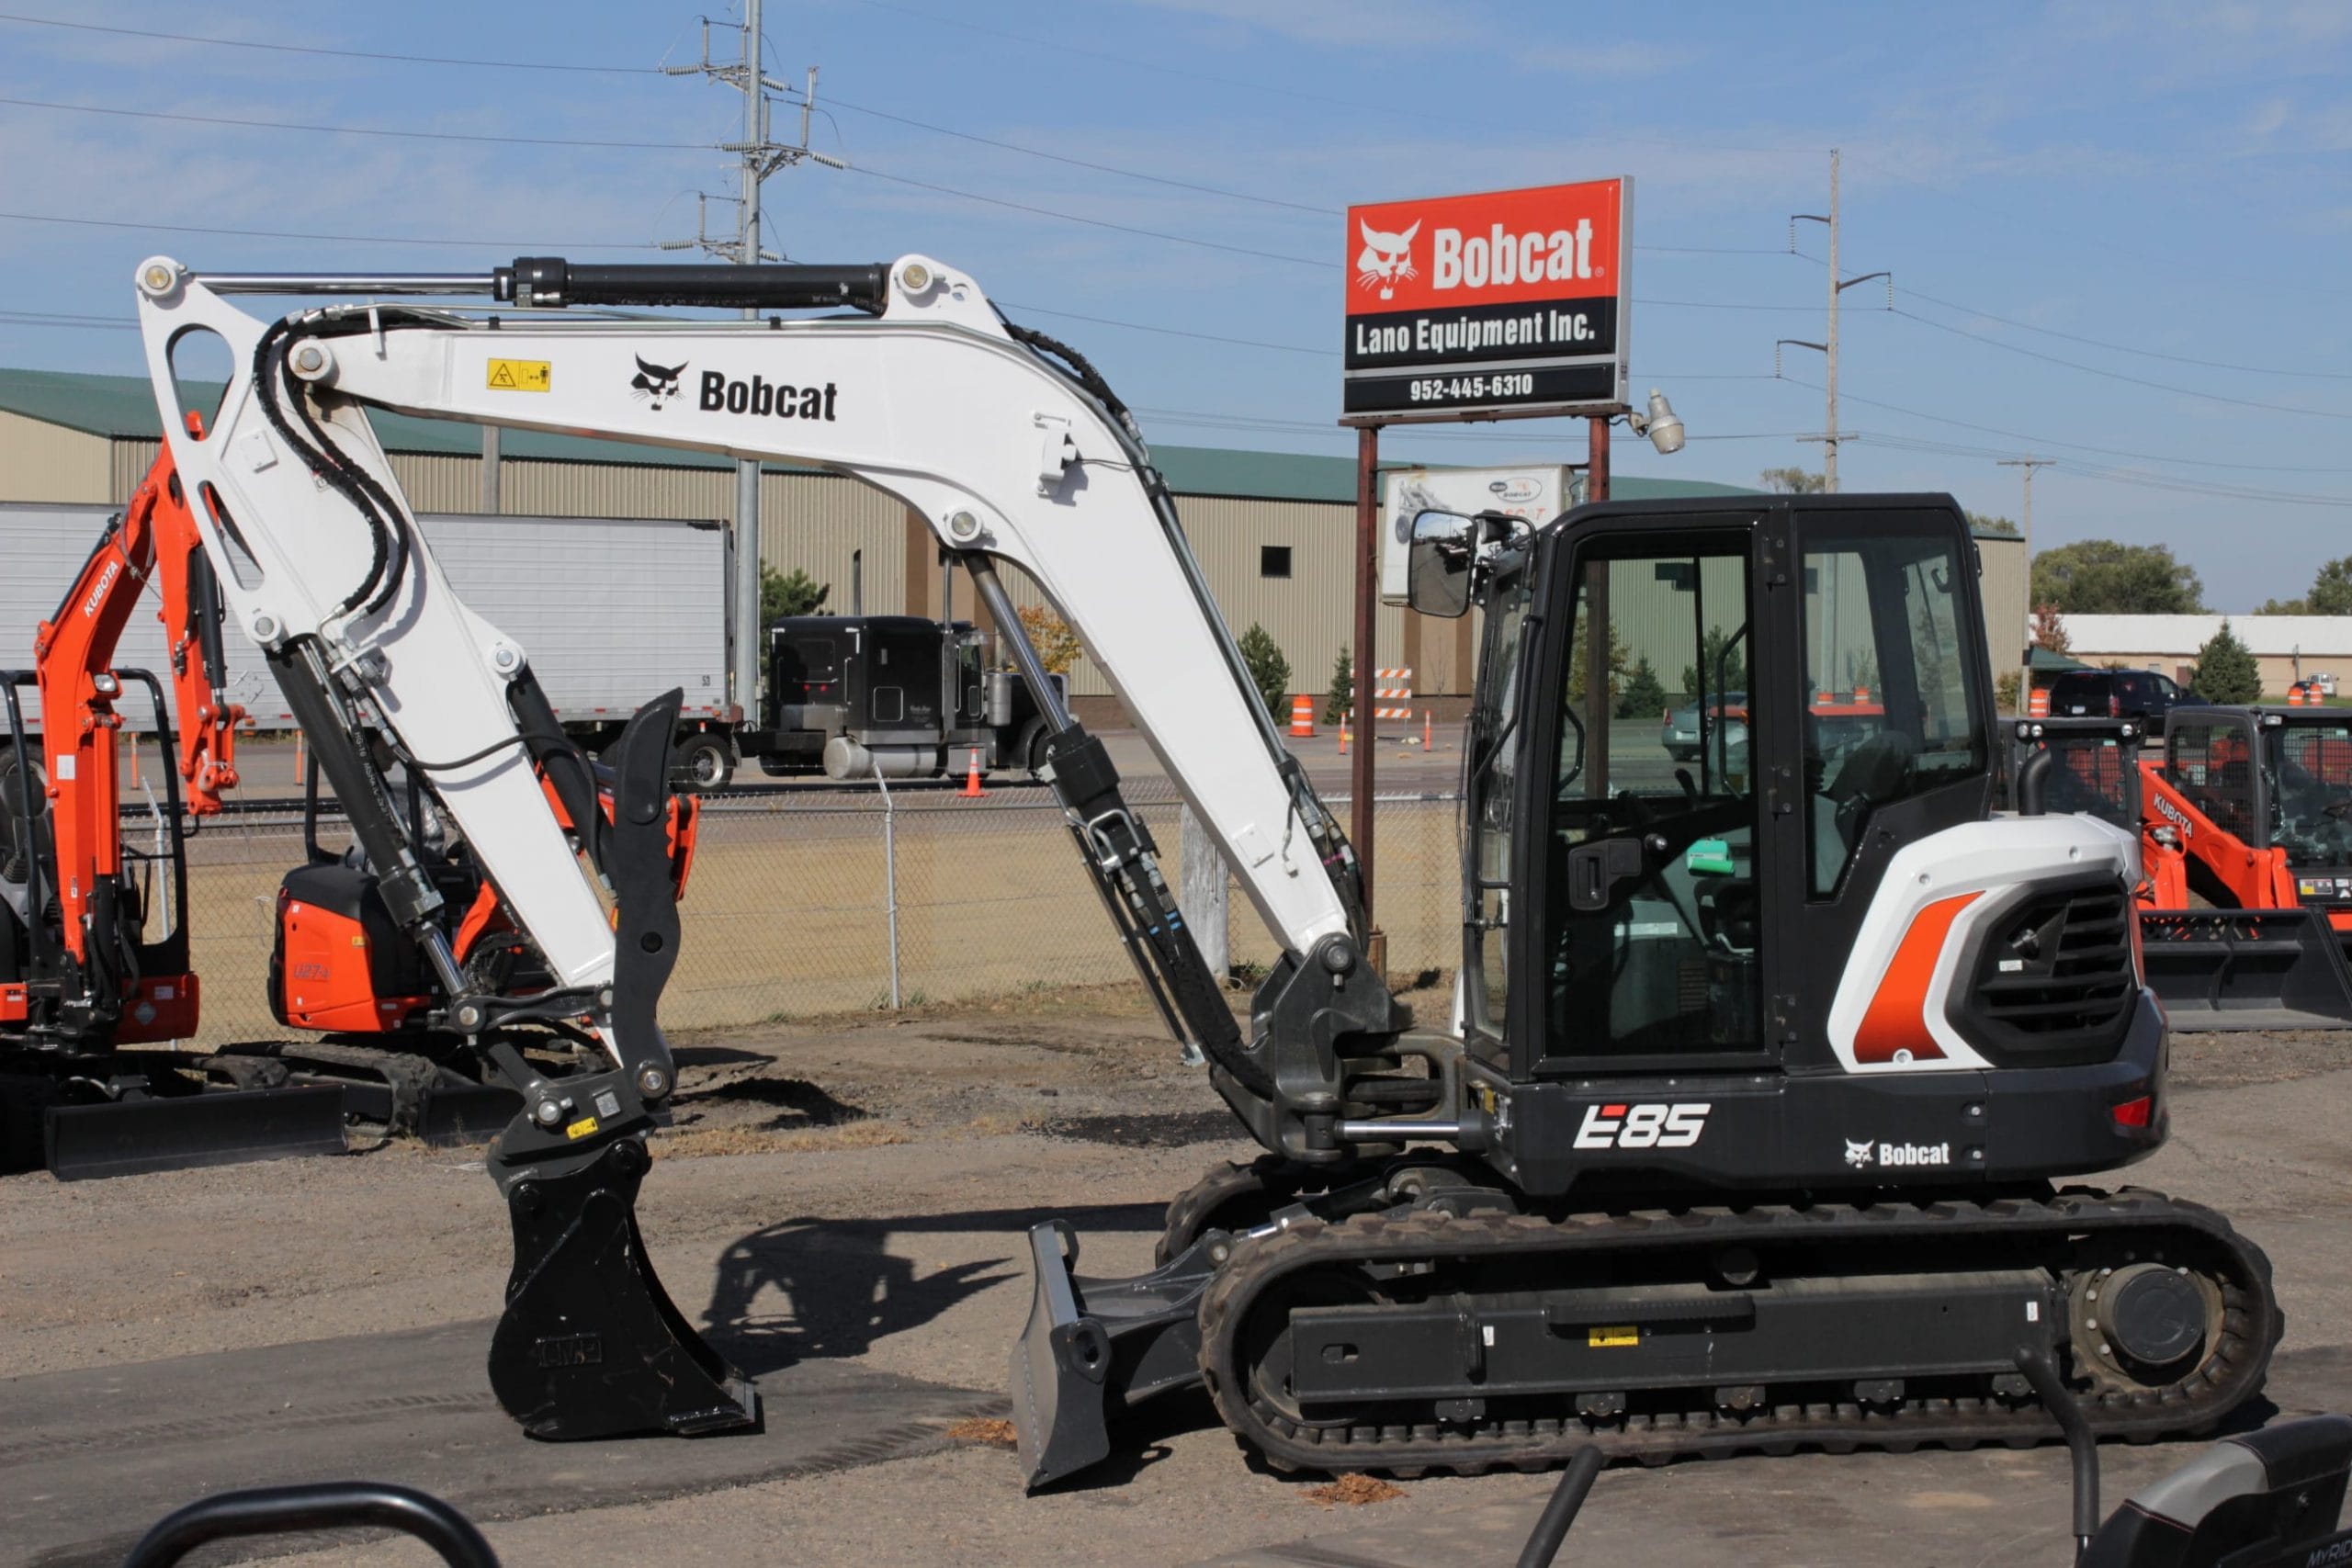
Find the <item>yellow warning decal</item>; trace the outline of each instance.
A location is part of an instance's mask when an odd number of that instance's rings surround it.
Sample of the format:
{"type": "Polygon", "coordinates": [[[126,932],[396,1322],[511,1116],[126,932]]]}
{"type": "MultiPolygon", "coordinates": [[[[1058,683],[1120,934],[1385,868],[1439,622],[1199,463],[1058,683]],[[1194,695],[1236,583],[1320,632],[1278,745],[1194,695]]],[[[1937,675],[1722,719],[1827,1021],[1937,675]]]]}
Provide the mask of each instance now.
{"type": "Polygon", "coordinates": [[[587,1116],[567,1125],[565,1132],[568,1139],[576,1140],[598,1131],[599,1123],[594,1116],[587,1116]]]}
{"type": "Polygon", "coordinates": [[[1602,1325],[1589,1327],[1588,1342],[1589,1348],[1623,1348],[1637,1347],[1640,1342],[1639,1328],[1633,1325],[1602,1325]]]}
{"type": "Polygon", "coordinates": [[[492,389],[516,391],[547,392],[551,389],[551,362],[492,358],[488,361],[487,386],[492,389]]]}

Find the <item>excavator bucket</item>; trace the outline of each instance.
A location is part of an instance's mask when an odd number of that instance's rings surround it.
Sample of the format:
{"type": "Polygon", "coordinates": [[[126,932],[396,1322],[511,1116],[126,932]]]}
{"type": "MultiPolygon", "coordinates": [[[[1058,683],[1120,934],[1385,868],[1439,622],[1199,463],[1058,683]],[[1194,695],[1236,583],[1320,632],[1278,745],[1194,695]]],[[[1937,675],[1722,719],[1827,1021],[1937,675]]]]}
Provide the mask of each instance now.
{"type": "MultiPolygon", "coordinates": [[[[560,1159],[530,1169],[506,1189],[516,1251],[504,1313],[493,1336],[488,1372],[500,1404],[536,1438],[567,1440],[654,1433],[693,1436],[758,1427],[760,1406],[755,1386],[706,1343],[675,1306],[654,1271],[634,1216],[638,1189],[650,1161],[640,1132],[605,1145],[583,1159],[560,1159]]],[[[590,1114],[600,1101],[618,1102],[626,1086],[616,1073],[564,1082],[590,1114]]],[[[519,1116],[502,1145],[530,1125],[519,1116]]]]}
{"type": "Polygon", "coordinates": [[[52,1176],[61,1182],[262,1160],[345,1153],[343,1091],[332,1087],[288,1087],[193,1094],[51,1108],[44,1118],[44,1159],[52,1176]]]}
{"type": "Polygon", "coordinates": [[[2202,1032],[2352,1028],[2352,967],[2324,914],[2312,908],[2245,909],[2140,910],[2139,918],[2147,982],[2161,1000],[2174,1030],[2202,1032]]]}
{"type": "Polygon", "coordinates": [[[1019,1461],[1028,1489],[1035,1489],[1091,1467],[1109,1456],[1111,1413],[1163,1392],[1199,1382],[1199,1299],[1230,1243],[1224,1232],[1208,1231],[1187,1252],[1144,1275],[1123,1280],[1080,1279],[1072,1273],[1080,1245],[1068,1222],[1055,1219],[1034,1226],[1029,1235],[1034,1277],[1033,1304],[1026,1326],[1012,1355],[1011,1376],[1019,1461]]]}
{"type": "Polygon", "coordinates": [[[639,711],[615,746],[616,807],[606,867],[616,891],[616,950],[610,1017],[620,1052],[639,1066],[541,1081],[514,1070],[526,1103],[492,1145],[486,1163],[508,1203],[515,1244],[505,1312],[493,1335],[488,1371],[494,1393],[532,1438],[578,1439],[653,1433],[696,1436],[760,1427],[756,1387],[703,1340],[662,1289],[635,1219],[639,1187],[651,1161],[645,1141],[654,1121],[638,1087],[647,1075],[667,1079],[673,1067],[654,1021],[656,1003],[675,961],[680,920],[669,877],[667,770],[682,692],[673,690],[639,711]]]}

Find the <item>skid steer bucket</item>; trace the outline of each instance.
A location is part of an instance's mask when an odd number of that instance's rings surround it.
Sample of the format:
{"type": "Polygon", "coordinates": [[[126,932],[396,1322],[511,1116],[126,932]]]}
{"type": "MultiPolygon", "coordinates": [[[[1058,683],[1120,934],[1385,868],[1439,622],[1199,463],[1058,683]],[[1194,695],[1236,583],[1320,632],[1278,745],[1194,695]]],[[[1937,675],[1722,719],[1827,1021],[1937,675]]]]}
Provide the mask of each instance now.
{"type": "Polygon", "coordinates": [[[1033,1304],[1026,1326],[1012,1355],[1011,1380],[1021,1469],[1031,1491],[1088,1468],[1110,1455],[1110,1414],[1163,1392],[1199,1383],[1199,1300],[1231,1242],[1223,1232],[1210,1231],[1182,1255],[1147,1274],[1123,1280],[1081,1279],[1072,1273],[1080,1245],[1069,1223],[1056,1219],[1034,1226],[1029,1234],[1034,1276],[1033,1304]]]}
{"type": "Polygon", "coordinates": [[[45,1113],[44,1160],[55,1179],[76,1180],[253,1161],[345,1152],[343,1091],[332,1087],[291,1087],[193,1094],[51,1108],[45,1113]]]}
{"type": "Polygon", "coordinates": [[[2147,982],[2162,1001],[2173,1029],[2188,1032],[2352,1028],[2352,972],[2335,931],[2318,910],[2283,908],[2262,910],[2142,910],[2139,915],[2147,982]]]}

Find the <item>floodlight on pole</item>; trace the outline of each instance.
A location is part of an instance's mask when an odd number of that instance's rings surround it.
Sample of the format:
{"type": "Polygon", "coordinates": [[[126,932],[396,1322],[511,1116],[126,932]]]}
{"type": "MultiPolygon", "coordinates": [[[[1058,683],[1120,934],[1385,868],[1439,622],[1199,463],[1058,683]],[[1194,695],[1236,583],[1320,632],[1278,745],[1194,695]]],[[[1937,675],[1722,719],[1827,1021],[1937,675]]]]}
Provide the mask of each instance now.
{"type": "Polygon", "coordinates": [[[1649,392],[1646,414],[1628,411],[1627,423],[1634,434],[1648,438],[1658,455],[1671,455],[1682,449],[1686,439],[1684,425],[1661,390],[1654,388],[1649,392]]]}

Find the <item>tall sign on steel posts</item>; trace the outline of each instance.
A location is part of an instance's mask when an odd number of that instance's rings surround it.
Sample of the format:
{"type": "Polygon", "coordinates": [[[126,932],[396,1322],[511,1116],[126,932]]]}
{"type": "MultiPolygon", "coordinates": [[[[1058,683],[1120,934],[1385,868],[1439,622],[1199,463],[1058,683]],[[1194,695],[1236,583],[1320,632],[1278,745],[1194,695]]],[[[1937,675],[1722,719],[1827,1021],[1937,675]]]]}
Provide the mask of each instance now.
{"type": "Polygon", "coordinates": [[[1632,179],[1618,178],[1533,188],[1354,206],[1348,213],[1343,423],[1571,414],[1621,410],[1627,402],[1632,179]]]}
{"type": "MultiPolygon", "coordinates": [[[[1357,692],[1371,690],[1380,582],[1378,432],[1397,423],[1583,415],[1589,419],[1588,497],[1608,498],[1609,422],[1627,411],[1632,181],[1623,177],[1532,188],[1353,206],[1346,227],[1342,424],[1358,427],[1355,640],[1357,692]]],[[[1351,827],[1374,966],[1385,959],[1385,940],[1373,918],[1374,723],[1369,708],[1363,710],[1352,771],[1351,827]]]]}

